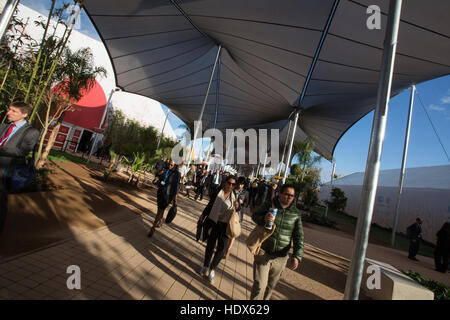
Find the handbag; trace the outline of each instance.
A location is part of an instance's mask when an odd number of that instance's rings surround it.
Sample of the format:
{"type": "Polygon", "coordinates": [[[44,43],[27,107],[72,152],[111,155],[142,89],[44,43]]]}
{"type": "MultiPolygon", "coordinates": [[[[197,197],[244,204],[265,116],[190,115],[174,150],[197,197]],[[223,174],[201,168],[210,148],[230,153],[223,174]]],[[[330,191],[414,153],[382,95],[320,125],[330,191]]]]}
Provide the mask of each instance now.
{"type": "MultiPolygon", "coordinates": [[[[9,192],[14,192],[25,188],[31,184],[37,175],[34,161],[35,155],[35,150],[33,150],[32,156],[25,165],[17,165],[8,167],[4,172],[2,179],[4,185],[9,192]]],[[[18,145],[22,145],[21,144],[25,135],[23,135],[18,145]]]]}
{"type": "Polygon", "coordinates": [[[3,177],[4,185],[6,185],[9,192],[12,192],[20,190],[30,185],[36,176],[36,170],[33,159],[29,159],[28,164],[20,166],[9,167],[5,172],[3,177]]]}
{"type": "Polygon", "coordinates": [[[165,220],[166,223],[168,224],[172,222],[175,217],[177,213],[177,205],[172,205],[172,206],[169,211],[165,220]]]}
{"type": "MultiPolygon", "coordinates": [[[[265,228],[265,226],[257,225],[255,227],[252,231],[248,236],[246,240],[246,243],[248,248],[253,255],[259,255],[261,252],[261,247],[262,243],[272,235],[276,227],[275,221],[272,228],[270,229],[265,228]]],[[[274,202],[272,199],[272,208],[274,208],[274,202]]]]}
{"type": "Polygon", "coordinates": [[[241,233],[241,228],[240,219],[239,215],[236,210],[233,210],[233,213],[232,213],[229,221],[227,226],[226,235],[230,238],[234,238],[238,237],[241,233]]]}
{"type": "Polygon", "coordinates": [[[246,240],[246,243],[248,248],[253,255],[259,255],[261,248],[262,243],[272,235],[276,227],[275,223],[274,222],[272,229],[266,229],[265,226],[256,225],[255,227],[249,235],[246,240]]]}

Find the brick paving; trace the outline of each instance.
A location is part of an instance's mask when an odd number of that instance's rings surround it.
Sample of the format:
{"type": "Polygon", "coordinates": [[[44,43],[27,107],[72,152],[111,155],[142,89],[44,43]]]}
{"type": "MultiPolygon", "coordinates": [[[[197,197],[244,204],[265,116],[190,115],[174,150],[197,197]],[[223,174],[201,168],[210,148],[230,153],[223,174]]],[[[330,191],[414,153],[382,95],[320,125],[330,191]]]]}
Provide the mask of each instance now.
{"type": "MultiPolygon", "coordinates": [[[[204,300],[224,299],[242,300],[249,299],[253,279],[252,272],[253,257],[246,247],[244,240],[254,225],[249,216],[245,216],[240,237],[235,241],[230,257],[219,264],[214,285],[198,274],[202,264],[205,247],[205,243],[195,241],[196,223],[199,213],[194,211],[189,199],[183,199],[176,218],[170,225],[164,224],[151,239],[146,236],[154,217],[153,213],[137,215],[126,221],[121,221],[93,231],[86,232],[44,248],[11,258],[0,264],[0,299],[11,299],[15,300],[28,299],[73,299],[77,300],[94,299],[113,300],[111,299],[168,300],[204,300]],[[72,265],[79,266],[81,273],[81,289],[68,290],[67,280],[72,274],[67,272],[67,268],[72,265]]],[[[318,283],[296,272],[287,269],[272,299],[342,299],[342,292],[330,290],[325,294],[312,293],[305,290],[314,291],[318,283]]]]}

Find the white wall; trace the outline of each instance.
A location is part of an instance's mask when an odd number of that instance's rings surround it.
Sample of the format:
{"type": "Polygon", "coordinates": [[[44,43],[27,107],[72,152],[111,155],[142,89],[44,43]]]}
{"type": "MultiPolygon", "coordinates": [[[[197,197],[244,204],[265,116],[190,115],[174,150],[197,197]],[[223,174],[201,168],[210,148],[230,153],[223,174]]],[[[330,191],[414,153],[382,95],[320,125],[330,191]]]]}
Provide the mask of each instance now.
{"type": "MultiPolygon", "coordinates": [[[[415,188],[403,188],[399,210],[399,216],[397,232],[406,233],[406,228],[413,223],[418,216],[423,220],[423,238],[430,242],[435,243],[436,239],[435,235],[442,226],[444,222],[450,221],[450,189],[415,188]]],[[[372,222],[387,228],[392,228],[398,191],[398,187],[390,187],[378,186],[377,191],[372,222]]],[[[358,216],[359,207],[362,189],[361,185],[341,185],[333,184],[337,187],[344,191],[346,197],[348,198],[345,212],[350,215],[356,217],[358,216]]],[[[330,185],[323,185],[319,193],[319,200],[326,200],[329,195],[330,185]]]]}

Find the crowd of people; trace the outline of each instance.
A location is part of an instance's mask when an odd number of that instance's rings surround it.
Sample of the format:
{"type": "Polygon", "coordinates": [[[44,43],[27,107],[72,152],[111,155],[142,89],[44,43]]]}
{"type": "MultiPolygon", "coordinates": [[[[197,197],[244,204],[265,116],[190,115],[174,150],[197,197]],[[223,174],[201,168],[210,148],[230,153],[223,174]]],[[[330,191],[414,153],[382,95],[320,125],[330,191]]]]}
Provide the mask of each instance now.
{"type": "Polygon", "coordinates": [[[250,299],[270,299],[273,290],[286,266],[293,270],[297,268],[302,258],[304,245],[303,232],[300,213],[294,201],[295,197],[295,188],[289,185],[284,185],[278,190],[278,184],[267,182],[263,179],[256,179],[252,181],[244,176],[237,177],[228,172],[217,170],[213,172],[209,171],[202,165],[192,165],[188,168],[184,162],[178,166],[172,161],[161,158],[156,165],[154,183],[158,185],[157,197],[158,211],[148,236],[152,238],[156,229],[162,226],[164,211],[171,202],[176,207],[177,196],[180,191],[186,198],[191,199],[191,192],[195,193],[193,201],[202,200],[207,193],[209,201],[199,217],[199,224],[206,242],[203,265],[199,269],[200,275],[208,278],[209,282],[214,283],[216,270],[222,259],[229,257],[235,238],[229,234],[229,226],[233,213],[236,212],[242,224],[245,214],[251,215],[252,220],[259,226],[266,228],[266,223],[273,223],[271,235],[261,243],[259,253],[255,256],[253,269],[254,281],[250,299]],[[292,242],[294,251],[289,260],[289,253],[292,242]]]}

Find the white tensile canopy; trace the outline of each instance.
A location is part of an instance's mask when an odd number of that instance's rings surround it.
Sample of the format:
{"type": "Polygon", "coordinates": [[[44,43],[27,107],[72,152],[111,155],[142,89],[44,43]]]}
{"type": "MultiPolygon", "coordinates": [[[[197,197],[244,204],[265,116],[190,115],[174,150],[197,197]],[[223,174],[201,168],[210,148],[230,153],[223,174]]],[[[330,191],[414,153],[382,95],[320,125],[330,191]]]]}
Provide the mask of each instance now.
{"type": "MultiPolygon", "coordinates": [[[[282,129],[288,125],[286,120],[296,107],[303,108],[298,120],[297,137],[317,136],[316,151],[328,159],[332,159],[334,149],[341,136],[356,122],[375,107],[389,2],[385,0],[323,0],[317,1],[285,0],[281,1],[259,0],[185,0],[145,0],[86,0],[85,7],[108,49],[116,74],[117,85],[126,91],[150,97],[163,103],[189,125],[198,119],[219,45],[223,47],[203,116],[203,128],[213,127],[216,103],[218,107],[217,129],[262,127],[282,129]],[[368,18],[367,7],[375,4],[381,8],[381,29],[370,30],[366,24],[368,18]]],[[[450,73],[450,21],[447,16],[450,11],[450,2],[446,0],[423,1],[409,0],[403,4],[391,97],[412,85],[450,73]]]]}

